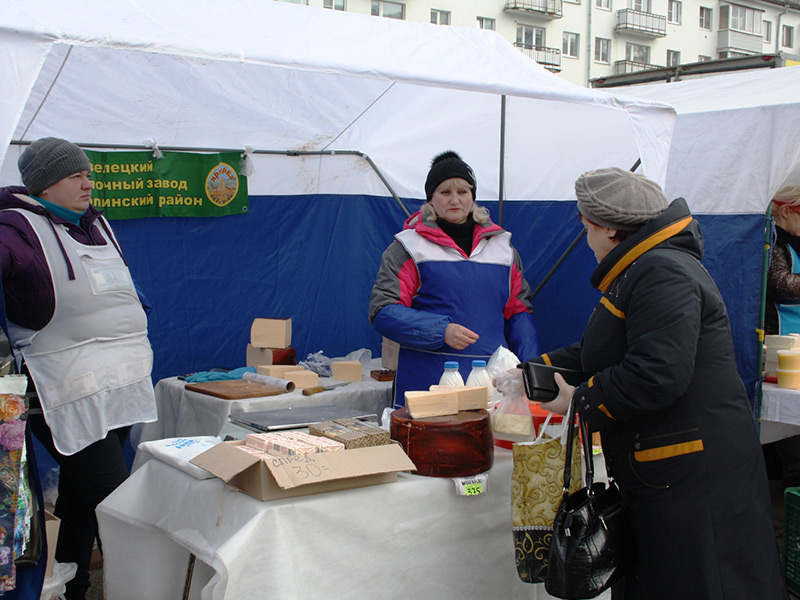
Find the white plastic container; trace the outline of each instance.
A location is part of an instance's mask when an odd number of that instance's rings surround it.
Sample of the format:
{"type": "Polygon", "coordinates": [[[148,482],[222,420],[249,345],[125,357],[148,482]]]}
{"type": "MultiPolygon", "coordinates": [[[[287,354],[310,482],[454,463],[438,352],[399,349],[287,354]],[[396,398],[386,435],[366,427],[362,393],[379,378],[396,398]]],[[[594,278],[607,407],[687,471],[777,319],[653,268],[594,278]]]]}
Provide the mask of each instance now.
{"type": "Polygon", "coordinates": [[[476,386],[480,387],[482,386],[487,388],[487,409],[492,408],[493,402],[493,388],[492,379],[487,370],[485,360],[472,360],[472,369],[466,381],[466,386],[476,386]]]}
{"type": "Polygon", "coordinates": [[[463,387],[465,384],[462,376],[459,371],[459,363],[455,361],[448,361],[444,363],[444,371],[439,381],[439,385],[450,386],[458,386],[463,387]]]}

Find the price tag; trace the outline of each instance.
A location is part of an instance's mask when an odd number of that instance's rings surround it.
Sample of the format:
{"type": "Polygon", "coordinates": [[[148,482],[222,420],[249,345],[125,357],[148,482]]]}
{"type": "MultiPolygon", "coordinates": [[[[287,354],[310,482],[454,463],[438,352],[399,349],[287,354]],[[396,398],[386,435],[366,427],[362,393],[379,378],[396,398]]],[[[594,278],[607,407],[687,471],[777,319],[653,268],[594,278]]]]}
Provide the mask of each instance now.
{"type": "Polygon", "coordinates": [[[475,496],[485,493],[488,489],[488,473],[484,473],[473,476],[461,478],[453,478],[456,488],[456,494],[460,496],[475,496]]]}

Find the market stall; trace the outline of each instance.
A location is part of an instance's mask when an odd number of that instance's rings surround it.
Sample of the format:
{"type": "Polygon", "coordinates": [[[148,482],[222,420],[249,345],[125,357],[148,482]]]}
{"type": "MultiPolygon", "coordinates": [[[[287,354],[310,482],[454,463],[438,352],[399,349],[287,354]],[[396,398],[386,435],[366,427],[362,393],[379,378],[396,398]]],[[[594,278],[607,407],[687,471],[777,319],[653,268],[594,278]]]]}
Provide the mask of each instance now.
{"type": "MultiPolygon", "coordinates": [[[[323,349],[327,356],[342,356],[362,346],[378,353],[381,338],[368,323],[366,307],[381,255],[408,214],[419,206],[430,158],[453,148],[476,170],[479,199],[513,234],[533,286],[575,236],[573,181],[584,170],[614,165],[627,169],[641,159],[639,171],[663,183],[674,113],[667,105],[574,86],[544,69],[493,31],[413,23],[280,2],[233,0],[222,10],[210,0],[165,2],[158,0],[86,0],[79,12],[59,0],[6,0],[0,15],[0,68],[5,84],[0,104],[0,186],[19,183],[15,162],[28,143],[42,136],[61,136],[87,149],[247,153],[253,169],[247,177],[249,204],[247,213],[215,218],[166,217],[116,221],[113,225],[136,282],[153,303],[148,332],[155,351],[154,380],[217,366],[235,368],[244,364],[244,345],[254,317],[292,317],[298,358],[323,349]]],[[[540,338],[550,348],[575,341],[596,299],[585,278],[571,276],[538,296],[540,338]]]]}
{"type": "Polygon", "coordinates": [[[100,533],[104,541],[105,588],[108,599],[145,600],[182,597],[191,554],[196,556],[189,598],[228,599],[254,597],[281,599],[328,597],[346,599],[413,597],[417,598],[470,599],[500,598],[521,599],[550,598],[541,585],[521,583],[516,571],[510,519],[511,451],[497,448],[494,466],[488,473],[488,490],[478,496],[458,496],[452,479],[425,477],[404,473],[393,483],[261,503],[215,479],[199,480],[157,460],[149,461],[97,508],[100,533]]]}

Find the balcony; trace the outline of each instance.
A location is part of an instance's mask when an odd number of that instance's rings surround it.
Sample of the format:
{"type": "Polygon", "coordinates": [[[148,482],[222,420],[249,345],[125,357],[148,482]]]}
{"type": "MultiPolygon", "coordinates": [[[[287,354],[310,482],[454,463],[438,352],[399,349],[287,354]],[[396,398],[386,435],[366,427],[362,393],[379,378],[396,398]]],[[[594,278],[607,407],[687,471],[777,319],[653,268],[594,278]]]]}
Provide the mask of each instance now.
{"type": "Polygon", "coordinates": [[[661,66],[627,60],[621,60],[619,61],[615,61],[614,66],[614,74],[617,75],[633,73],[653,69],[659,69],[664,68],[661,66]]]}
{"type": "Polygon", "coordinates": [[[533,46],[520,43],[513,44],[524,54],[549,70],[553,72],[561,72],[561,49],[539,46],[533,46]]]}
{"type": "Polygon", "coordinates": [[[666,37],[666,16],[629,9],[617,10],[615,32],[623,32],[650,38],[666,37]]]}
{"type": "Polygon", "coordinates": [[[729,29],[721,29],[718,33],[718,52],[731,52],[742,55],[759,54],[763,52],[763,38],[761,34],[756,34],[739,30],[729,29]]]}
{"type": "Polygon", "coordinates": [[[505,2],[504,11],[524,14],[527,16],[537,16],[548,19],[556,19],[561,18],[563,13],[562,0],[511,0],[505,2]]]}

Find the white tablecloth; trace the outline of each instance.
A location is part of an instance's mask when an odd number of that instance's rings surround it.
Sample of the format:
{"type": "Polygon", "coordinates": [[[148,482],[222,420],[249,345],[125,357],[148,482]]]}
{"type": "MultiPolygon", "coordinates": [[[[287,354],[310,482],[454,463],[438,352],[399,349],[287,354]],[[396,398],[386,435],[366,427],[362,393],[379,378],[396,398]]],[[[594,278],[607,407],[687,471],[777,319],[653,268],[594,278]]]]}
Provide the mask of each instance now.
{"type": "MultiPolygon", "coordinates": [[[[498,448],[486,493],[476,496],[456,496],[454,481],[402,473],[396,483],[261,503],[215,479],[198,480],[158,460],[149,460],[99,506],[97,512],[104,552],[104,587],[107,600],[144,600],[181,598],[191,551],[197,558],[189,598],[211,600],[261,598],[273,600],[434,598],[443,600],[549,598],[542,585],[521,583],[516,571],[510,520],[511,451],[498,448]]],[[[600,598],[610,599],[609,591],[600,598]]]]}
{"type": "MultiPolygon", "coordinates": [[[[217,435],[227,422],[229,414],[261,410],[333,405],[367,411],[380,417],[383,409],[392,405],[392,382],[380,382],[370,377],[370,370],[381,368],[381,361],[378,357],[363,368],[363,380],[305,397],[298,388],[293,392],[273,396],[235,400],[227,400],[204,394],[185,390],[185,382],[175,377],[160,380],[154,387],[159,420],[135,427],[131,434],[131,440],[134,445],[141,442],[174,437],[217,435]]],[[[134,462],[134,470],[140,463],[134,462]]]]}
{"type": "Polygon", "coordinates": [[[764,444],[788,437],[800,434],[800,390],[781,388],[775,384],[769,383],[762,383],[762,396],[760,414],[760,421],[761,442],[764,444]]]}

